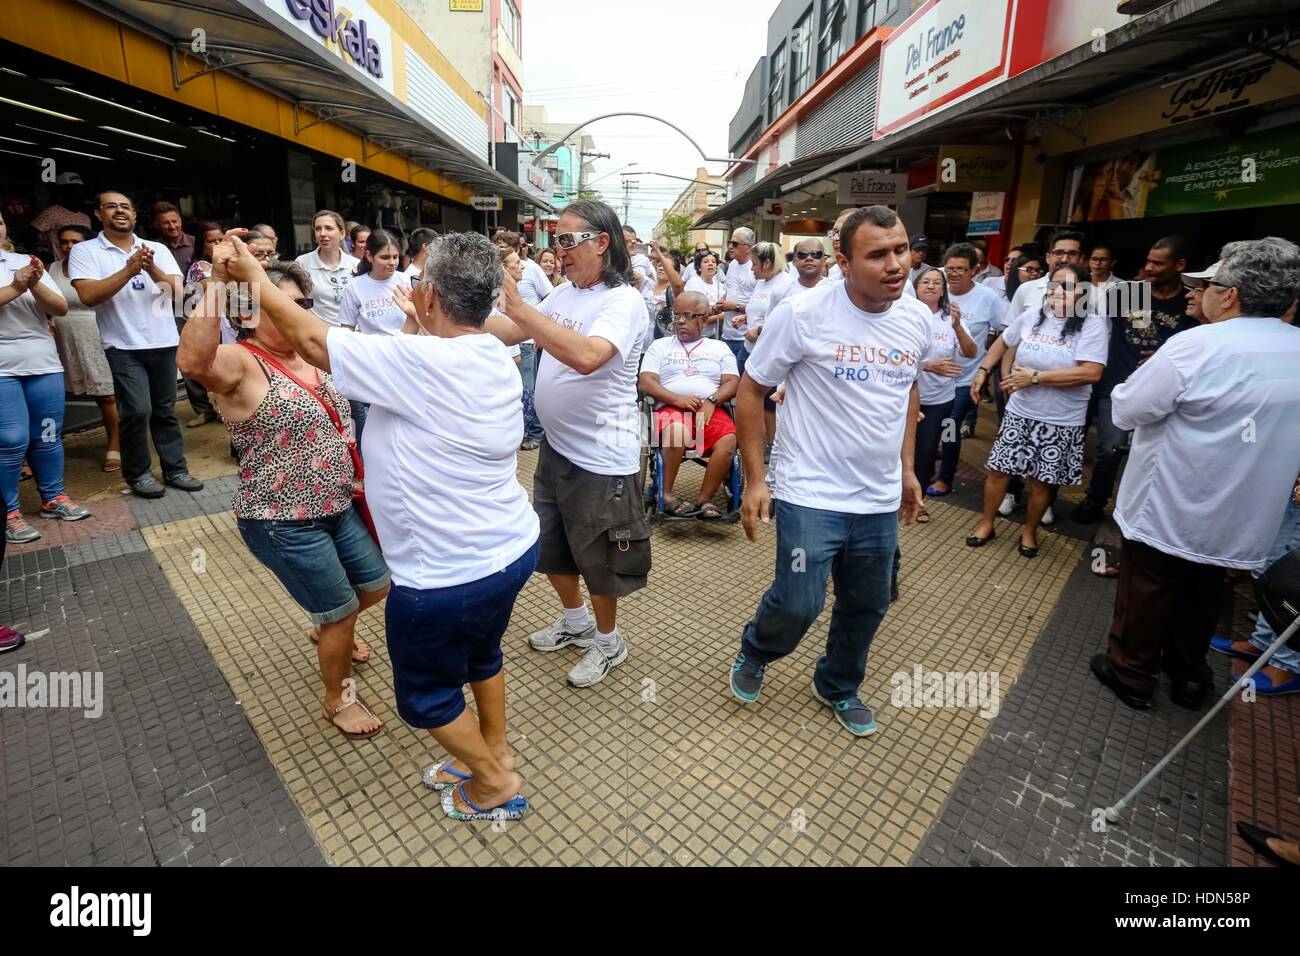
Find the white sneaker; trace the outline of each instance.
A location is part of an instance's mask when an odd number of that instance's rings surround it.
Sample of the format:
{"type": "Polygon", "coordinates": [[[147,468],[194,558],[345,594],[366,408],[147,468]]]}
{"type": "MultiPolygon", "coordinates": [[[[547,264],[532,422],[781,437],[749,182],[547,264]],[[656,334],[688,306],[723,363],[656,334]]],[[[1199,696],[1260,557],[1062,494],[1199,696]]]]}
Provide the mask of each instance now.
{"type": "Polygon", "coordinates": [[[1016,495],[1009,493],[1004,496],[1004,498],[998,509],[998,514],[1004,517],[1010,516],[1016,508],[1016,495]]]}
{"type": "Polygon", "coordinates": [[[569,647],[589,648],[595,641],[596,626],[594,620],[589,620],[589,624],[580,631],[571,631],[566,624],[566,619],[563,615],[550,625],[531,634],[528,639],[529,645],[535,650],[547,652],[569,647]]]}
{"type": "Polygon", "coordinates": [[[1049,506],[1043,515],[1040,523],[1044,526],[1049,526],[1053,524],[1055,520],[1052,508],[1049,506]]]}
{"type": "Polygon", "coordinates": [[[576,687],[589,687],[603,680],[612,669],[626,660],[629,652],[626,643],[619,634],[618,646],[613,656],[608,656],[598,643],[591,643],[586,654],[578,664],[568,675],[568,682],[576,687]]]}

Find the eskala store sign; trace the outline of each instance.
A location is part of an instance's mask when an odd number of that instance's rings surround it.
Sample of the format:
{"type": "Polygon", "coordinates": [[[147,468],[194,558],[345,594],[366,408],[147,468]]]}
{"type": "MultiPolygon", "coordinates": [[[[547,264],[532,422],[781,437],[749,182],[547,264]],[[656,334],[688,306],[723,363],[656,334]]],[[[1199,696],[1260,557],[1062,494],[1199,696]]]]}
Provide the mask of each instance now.
{"type": "Polygon", "coordinates": [[[364,72],[391,92],[391,84],[385,76],[386,50],[391,52],[391,33],[386,21],[374,14],[367,5],[356,0],[281,0],[284,9],[300,31],[320,38],[325,46],[364,72]]]}
{"type": "Polygon", "coordinates": [[[876,139],[909,125],[929,113],[964,99],[1005,74],[1011,27],[1012,0],[930,0],[885,41],[881,56],[881,76],[877,106],[876,139]]]}

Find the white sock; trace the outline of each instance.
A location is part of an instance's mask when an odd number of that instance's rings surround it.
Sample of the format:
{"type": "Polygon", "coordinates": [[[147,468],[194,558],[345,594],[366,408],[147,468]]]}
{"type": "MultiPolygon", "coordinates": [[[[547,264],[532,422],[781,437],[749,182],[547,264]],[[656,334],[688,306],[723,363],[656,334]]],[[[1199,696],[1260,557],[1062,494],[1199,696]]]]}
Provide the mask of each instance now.
{"type": "Polygon", "coordinates": [[[603,633],[598,630],[596,634],[596,642],[607,655],[611,655],[617,650],[620,639],[616,628],[608,633],[603,633]]]}
{"type": "Polygon", "coordinates": [[[571,631],[580,631],[589,626],[591,618],[585,603],[577,608],[565,608],[564,613],[566,628],[571,631]]]}

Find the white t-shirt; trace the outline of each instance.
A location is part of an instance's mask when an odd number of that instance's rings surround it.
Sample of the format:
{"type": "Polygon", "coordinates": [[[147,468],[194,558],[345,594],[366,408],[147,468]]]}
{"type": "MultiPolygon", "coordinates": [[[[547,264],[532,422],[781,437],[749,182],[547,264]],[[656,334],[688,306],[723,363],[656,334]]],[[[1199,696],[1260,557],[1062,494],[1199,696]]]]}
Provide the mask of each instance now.
{"type": "Polygon", "coordinates": [[[779,439],[772,453],[777,498],[795,505],[852,514],[888,513],[898,510],[901,500],[901,451],[912,387],[929,344],[929,309],[914,298],[902,296],[882,313],[867,313],[851,302],[845,283],[824,283],[804,294],[788,297],[774,312],[746,365],[746,373],[762,386],[787,383],[787,396],[777,415],[779,439]]]}
{"type": "Polygon", "coordinates": [[[321,261],[318,248],[297,257],[296,262],[309,272],[312,282],[313,314],[330,325],[340,326],[339,311],[345,288],[354,275],[359,262],[357,258],[340,250],[340,263],[331,269],[321,261]]]}
{"type": "Polygon", "coordinates": [[[640,434],[636,387],[637,368],[642,353],[647,316],[641,293],[629,286],[606,287],[602,282],[585,289],[569,283],[554,289],[539,309],[556,323],[589,337],[596,336],[611,342],[618,351],[603,366],[586,376],[558,361],[550,352],[544,353],[538,367],[535,391],[535,409],[551,447],[566,460],[591,473],[613,476],[633,475],[639,468],[640,434]]]}
{"type": "Polygon", "coordinates": [[[1014,296],[1005,309],[1002,319],[994,328],[998,330],[1006,328],[1026,311],[1037,311],[1042,307],[1046,294],[1049,276],[1042,277],[1022,283],[1017,289],[1014,296]]]}
{"type": "Polygon", "coordinates": [[[973,381],[986,352],[985,345],[995,318],[1001,318],[1006,300],[987,287],[977,284],[967,293],[959,295],[950,293],[950,297],[959,307],[963,326],[976,344],[976,355],[969,359],[957,354],[954,359],[963,366],[963,370],[954,380],[958,387],[968,387],[973,381]]]}
{"type": "Polygon", "coordinates": [[[1300,442],[1295,431],[1300,418],[1300,329],[1273,318],[1241,317],[1192,328],[1174,335],[1111,394],[1113,420],[1119,428],[1135,429],[1128,463],[1121,481],[1114,516],[1125,537],[1191,561],[1257,571],[1264,569],[1300,469],[1300,442]]]}
{"type": "MultiPolygon", "coordinates": [[[[1104,366],[1108,357],[1110,333],[1109,321],[1103,316],[1088,315],[1080,331],[1064,339],[1062,335],[1066,320],[1049,314],[1035,330],[1041,311],[1036,309],[1025,312],[1003,331],[1003,339],[1007,346],[1016,348],[1015,364],[1032,370],[1045,371],[1074,368],[1078,362],[1094,362],[1104,366]]],[[[1061,387],[1039,384],[1013,392],[1006,405],[1008,412],[1037,421],[1064,426],[1084,425],[1092,384],[1061,387]]]]}
{"type": "MultiPolygon", "coordinates": [[[[843,283],[845,279],[844,273],[836,265],[834,274],[828,274],[827,281],[839,283],[843,283]]],[[[916,298],[916,292],[910,276],[905,278],[904,288],[903,290],[904,294],[916,298]]]]}
{"type": "MultiPolygon", "coordinates": [[[[753,273],[753,258],[744,263],[733,261],[728,269],[724,282],[724,297],[726,301],[748,305],[756,283],[753,273]]],[[[725,312],[722,330],[722,339],[727,340],[743,340],[747,326],[743,321],[738,328],[733,328],[732,320],[738,314],[733,312],[725,312]]]]}
{"type": "Polygon", "coordinates": [[[407,284],[413,288],[420,281],[422,274],[422,267],[411,264],[400,274],[407,276],[408,283],[407,284]]]}
{"type": "MultiPolygon", "coordinates": [[[[53,335],[50,332],[46,315],[30,290],[25,290],[21,295],[0,307],[0,377],[38,375],[63,371],[53,335]]],[[[28,256],[0,251],[0,288],[10,286],[14,273],[31,263],[28,256]]],[[[38,282],[48,290],[62,296],[58,285],[47,270],[38,282]]]]}
{"type": "Polygon", "coordinates": [[[535,307],[541,304],[550,293],[554,287],[539,264],[531,259],[523,261],[523,274],[518,285],[519,292],[523,301],[535,307]]]}
{"type": "Polygon", "coordinates": [[[1005,293],[1006,285],[1006,280],[1005,275],[999,274],[980,280],[979,284],[984,287],[988,288],[996,294],[1002,302],[1007,302],[1005,293]]]}
{"type": "Polygon", "coordinates": [[[724,284],[720,273],[717,273],[711,283],[706,283],[700,275],[694,275],[686,282],[684,292],[698,292],[706,296],[710,307],[725,297],[724,284]]]}
{"type": "MultiPolygon", "coordinates": [[[[794,282],[786,271],[779,271],[772,279],[756,280],[746,310],[745,329],[761,328],[770,312],[789,291],[789,288],[794,282]]],[[[745,349],[752,352],[754,344],[745,339],[745,349]]]]}
{"type": "MultiPolygon", "coordinates": [[[[103,347],[133,350],[177,347],[179,341],[170,289],[161,289],[143,269],[114,295],[94,308],[103,347]]],[[[163,244],[133,236],[131,252],[120,250],[101,232],[92,239],[73,245],[68,261],[69,280],[88,279],[100,280],[120,271],[131,254],[143,243],[153,250],[155,266],[168,275],[182,276],[172,252],[163,244]]]]}
{"type": "MultiPolygon", "coordinates": [[[[922,365],[941,360],[955,360],[958,356],[958,343],[949,315],[937,312],[930,314],[929,324],[930,344],[922,359],[922,365]]],[[[950,403],[956,396],[956,377],[940,375],[922,368],[918,375],[919,398],[922,405],[936,405],[950,403]]]]}
{"type": "MultiPolygon", "coordinates": [[[[718,390],[723,375],[739,376],[735,355],[730,348],[717,339],[701,338],[688,346],[683,344],[676,335],[657,338],[646,352],[640,371],[658,374],[662,387],[678,395],[711,396],[718,390]]],[[[665,407],[660,402],[656,408],[665,407]]]]}
{"type": "Polygon", "coordinates": [[[419,589],[443,588],[476,581],[500,571],[523,555],[539,537],[538,518],[518,480],[516,453],[524,433],[521,378],[501,341],[488,334],[468,334],[455,337],[362,335],[335,328],[328,333],[327,344],[333,377],[340,392],[371,404],[362,440],[367,498],[394,584],[419,589]]]}
{"type": "Polygon", "coordinates": [[[345,327],[355,327],[360,333],[396,335],[400,334],[406,321],[406,315],[394,300],[393,290],[400,285],[409,288],[405,275],[396,272],[386,280],[377,280],[369,273],[353,277],[345,288],[338,315],[338,324],[345,327]]]}

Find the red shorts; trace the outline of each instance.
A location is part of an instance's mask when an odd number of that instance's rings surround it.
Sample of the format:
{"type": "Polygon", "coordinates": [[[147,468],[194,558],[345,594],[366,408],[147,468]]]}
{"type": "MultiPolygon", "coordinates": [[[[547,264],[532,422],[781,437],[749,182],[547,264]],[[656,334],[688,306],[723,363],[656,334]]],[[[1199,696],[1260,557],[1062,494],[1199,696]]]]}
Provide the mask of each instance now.
{"type": "MultiPolygon", "coordinates": [[[[688,451],[699,445],[700,439],[696,434],[695,413],[671,407],[661,407],[656,413],[656,444],[662,445],[662,432],[669,423],[679,422],[685,425],[687,432],[688,451]]],[[[728,435],[736,434],[735,424],[727,412],[722,408],[717,408],[703,429],[701,454],[707,456],[719,440],[728,435]]]]}

